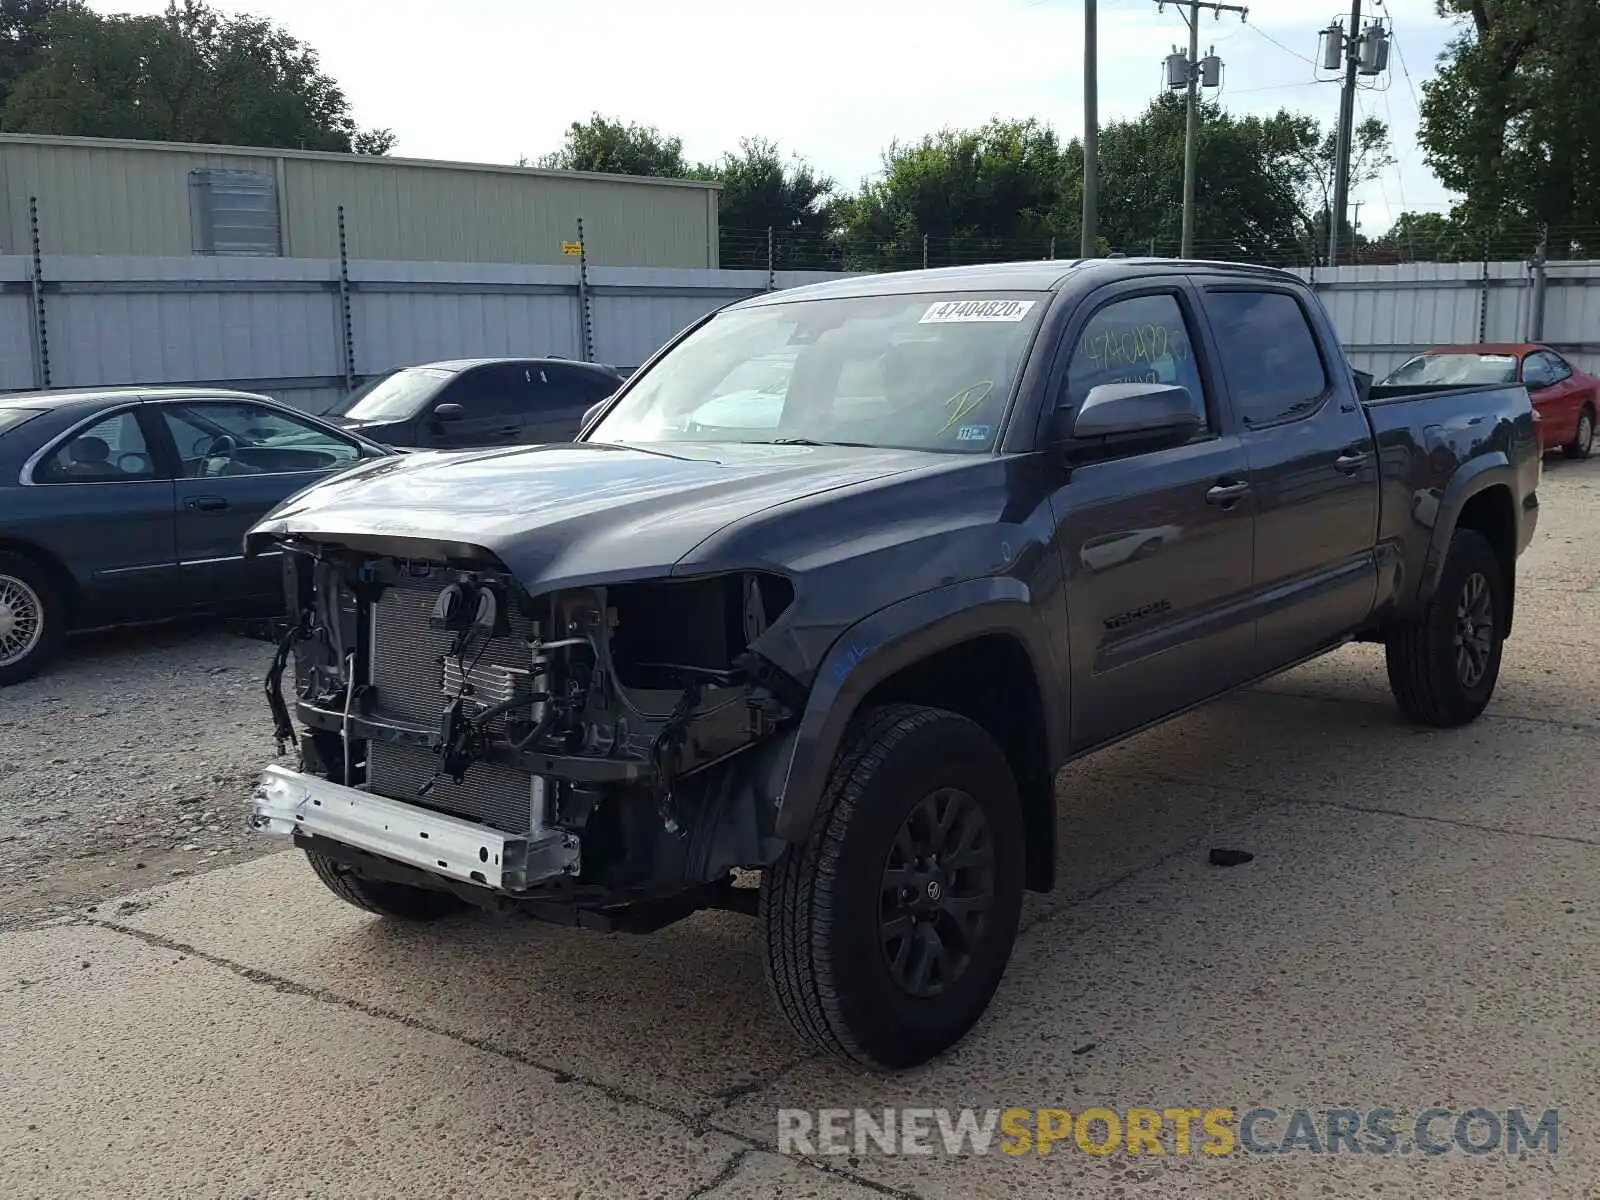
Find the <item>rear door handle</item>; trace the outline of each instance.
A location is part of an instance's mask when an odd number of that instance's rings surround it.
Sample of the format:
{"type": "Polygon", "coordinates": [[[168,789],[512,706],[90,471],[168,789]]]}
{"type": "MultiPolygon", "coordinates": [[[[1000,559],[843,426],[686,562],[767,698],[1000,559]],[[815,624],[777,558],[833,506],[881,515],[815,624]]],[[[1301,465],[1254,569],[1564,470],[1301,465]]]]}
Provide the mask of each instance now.
{"type": "Polygon", "coordinates": [[[1245,481],[1232,481],[1223,479],[1206,492],[1206,502],[1227,509],[1232,507],[1250,491],[1250,485],[1245,481]]]}
{"type": "Polygon", "coordinates": [[[1334,462],[1335,469],[1345,474],[1354,474],[1362,468],[1367,461],[1368,455],[1364,450],[1350,449],[1342,453],[1334,462]]]}
{"type": "Polygon", "coordinates": [[[206,511],[224,511],[230,506],[226,498],[214,495],[201,495],[187,498],[184,505],[191,510],[206,511]]]}

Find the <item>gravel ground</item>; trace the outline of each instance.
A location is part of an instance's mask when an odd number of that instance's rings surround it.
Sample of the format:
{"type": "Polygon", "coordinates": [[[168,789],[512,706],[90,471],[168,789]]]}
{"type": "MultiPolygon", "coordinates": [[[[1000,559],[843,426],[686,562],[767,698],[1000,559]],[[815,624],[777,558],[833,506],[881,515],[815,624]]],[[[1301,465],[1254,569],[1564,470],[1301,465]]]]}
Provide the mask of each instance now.
{"type": "Polygon", "coordinates": [[[230,634],[220,623],[205,622],[116,631],[73,639],[61,659],[38,678],[0,691],[0,926],[33,920],[142,885],[242,860],[274,848],[244,828],[245,806],[253,778],[275,753],[261,683],[272,653],[268,644],[230,634]]]}

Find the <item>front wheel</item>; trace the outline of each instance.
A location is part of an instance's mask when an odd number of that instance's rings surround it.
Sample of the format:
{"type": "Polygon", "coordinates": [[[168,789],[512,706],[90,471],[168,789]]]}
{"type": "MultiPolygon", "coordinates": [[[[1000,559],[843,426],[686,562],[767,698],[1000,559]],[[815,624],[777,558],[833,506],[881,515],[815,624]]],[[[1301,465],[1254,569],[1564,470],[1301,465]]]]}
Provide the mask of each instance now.
{"type": "Polygon", "coordinates": [[[1473,529],[1454,532],[1437,590],[1421,612],[1389,634],[1385,645],[1390,688],[1402,710],[1413,720],[1438,727],[1456,727],[1472,721],[1484,710],[1493,694],[1500,668],[1509,595],[1501,562],[1487,539],[1473,529]]]}
{"type": "Polygon", "coordinates": [[[767,979],[779,1008],[803,1040],[843,1060],[895,1069],[918,1065],[957,1042],[983,1015],[1009,960],[1020,914],[1024,867],[1023,827],[1016,786],[1006,757],[985,730],[963,716],[934,708],[897,704],[871,709],[854,720],[829,777],[807,840],[789,847],[764,880],[760,902],[767,979]]]}
{"type": "Polygon", "coordinates": [[[1563,447],[1563,454],[1570,459],[1587,459],[1591,456],[1595,425],[1595,415],[1594,410],[1586,406],[1580,414],[1577,429],[1573,440],[1563,447]]]}

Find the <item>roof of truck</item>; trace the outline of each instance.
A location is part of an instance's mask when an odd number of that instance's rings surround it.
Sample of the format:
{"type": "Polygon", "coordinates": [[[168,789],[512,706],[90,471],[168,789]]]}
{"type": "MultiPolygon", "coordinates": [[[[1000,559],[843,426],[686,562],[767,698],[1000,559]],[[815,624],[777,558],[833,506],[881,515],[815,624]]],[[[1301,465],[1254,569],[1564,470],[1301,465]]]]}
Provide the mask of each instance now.
{"type": "Polygon", "coordinates": [[[1126,276],[1207,271],[1279,279],[1299,277],[1280,269],[1247,264],[1145,257],[1080,260],[1034,260],[858,275],[762,294],[729,307],[742,308],[804,300],[861,296],[971,291],[1018,291],[1055,292],[1074,279],[1091,279],[1096,285],[1126,276]]]}

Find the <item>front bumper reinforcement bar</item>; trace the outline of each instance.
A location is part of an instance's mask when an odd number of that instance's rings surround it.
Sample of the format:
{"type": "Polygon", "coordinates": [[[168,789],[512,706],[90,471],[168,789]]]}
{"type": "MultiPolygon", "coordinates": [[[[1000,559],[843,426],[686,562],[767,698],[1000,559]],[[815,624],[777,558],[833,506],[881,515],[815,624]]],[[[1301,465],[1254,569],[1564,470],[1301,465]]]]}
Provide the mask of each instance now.
{"type": "Polygon", "coordinates": [[[320,836],[436,875],[505,892],[519,892],[557,876],[578,871],[579,847],[574,835],[552,831],[534,839],[514,835],[279,766],[268,766],[256,783],[252,797],[251,826],[259,832],[290,838],[298,831],[320,836]]]}

